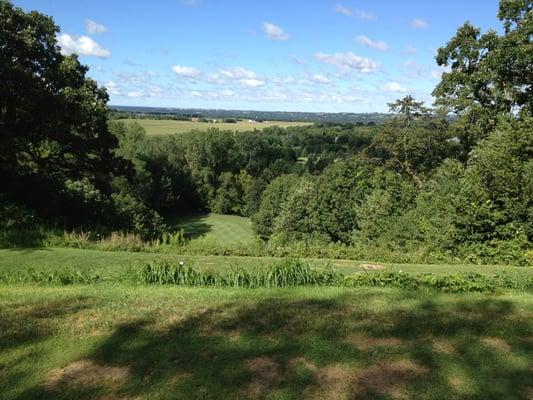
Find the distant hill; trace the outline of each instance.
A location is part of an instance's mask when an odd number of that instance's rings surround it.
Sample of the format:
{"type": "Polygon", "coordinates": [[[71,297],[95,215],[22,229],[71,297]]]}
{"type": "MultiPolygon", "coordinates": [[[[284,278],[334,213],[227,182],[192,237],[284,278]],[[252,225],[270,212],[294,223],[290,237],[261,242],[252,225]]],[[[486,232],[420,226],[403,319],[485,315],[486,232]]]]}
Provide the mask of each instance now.
{"type": "Polygon", "coordinates": [[[380,124],[392,116],[391,114],[381,113],[335,113],[313,112],[294,112],[272,111],[238,110],[210,109],[191,109],[169,108],[130,106],[123,106],[111,105],[110,109],[118,113],[122,112],[126,114],[124,118],[137,114],[140,116],[151,116],[160,118],[164,117],[180,119],[181,118],[192,118],[222,119],[233,118],[260,121],[285,121],[308,122],[352,123],[362,123],[366,125],[369,123],[380,124]]]}

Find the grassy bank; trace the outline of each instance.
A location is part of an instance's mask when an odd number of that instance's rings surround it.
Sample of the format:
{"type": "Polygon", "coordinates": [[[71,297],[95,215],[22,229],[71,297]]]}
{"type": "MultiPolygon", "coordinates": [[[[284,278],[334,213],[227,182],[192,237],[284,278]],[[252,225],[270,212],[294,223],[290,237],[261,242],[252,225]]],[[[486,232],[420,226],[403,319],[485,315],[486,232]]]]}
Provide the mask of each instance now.
{"type": "MultiPolygon", "coordinates": [[[[124,274],[129,268],[142,265],[155,260],[185,261],[185,265],[201,270],[225,271],[237,268],[252,270],[270,267],[281,259],[270,257],[199,256],[189,255],[168,255],[156,253],[90,250],[63,248],[48,248],[44,249],[0,249],[0,274],[5,273],[23,272],[28,270],[43,271],[59,271],[73,269],[99,274],[105,281],[124,274]]],[[[438,275],[446,275],[460,273],[477,273],[491,275],[503,272],[518,273],[533,276],[533,267],[524,267],[477,265],[418,264],[403,264],[381,263],[385,271],[403,271],[409,273],[432,273],[438,275]]],[[[335,270],[347,275],[364,271],[366,261],[344,260],[303,259],[310,264],[317,266],[329,265],[335,270]]]]}
{"type": "Polygon", "coordinates": [[[499,296],[435,294],[391,289],[356,289],[322,288],[237,290],[233,289],[193,289],[166,287],[138,287],[93,285],[84,287],[48,288],[5,286],[0,289],[0,383],[3,399],[141,398],[210,399],[273,398],[279,399],[354,398],[427,398],[528,399],[533,385],[530,364],[532,356],[533,296],[526,294],[507,294],[499,296]]]}

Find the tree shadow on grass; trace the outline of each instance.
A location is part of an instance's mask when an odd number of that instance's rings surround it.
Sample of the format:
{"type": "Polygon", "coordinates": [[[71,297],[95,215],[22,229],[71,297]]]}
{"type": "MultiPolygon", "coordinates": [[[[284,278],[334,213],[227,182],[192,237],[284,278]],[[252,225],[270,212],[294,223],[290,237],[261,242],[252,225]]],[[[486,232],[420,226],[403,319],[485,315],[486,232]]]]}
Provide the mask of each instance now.
{"type": "Polygon", "coordinates": [[[103,392],[114,398],[226,399],[261,398],[402,399],[435,399],[462,398],[485,399],[528,399],[533,381],[528,361],[532,357],[531,340],[532,323],[527,317],[515,311],[512,303],[501,299],[478,298],[461,300],[446,304],[426,294],[425,300],[405,307],[399,296],[397,303],[389,298],[386,307],[370,306],[380,293],[361,292],[327,299],[292,300],[286,297],[269,299],[250,304],[234,302],[202,311],[191,317],[177,322],[166,324],[149,317],[120,325],[88,359],[104,368],[125,368],[128,372],[127,379],[113,385],[75,386],[64,382],[53,390],[41,392],[43,398],[96,398],[103,392]]]}
{"type": "MultiPolygon", "coordinates": [[[[29,301],[25,303],[17,303],[0,306],[0,398],[5,398],[19,383],[29,378],[36,370],[25,370],[23,365],[37,365],[46,357],[46,353],[41,344],[52,338],[61,327],[62,323],[71,316],[92,306],[94,301],[84,296],[76,296],[54,301],[42,302],[29,301]]],[[[43,391],[39,388],[32,388],[20,398],[39,398],[43,391]]]]}
{"type": "Polygon", "coordinates": [[[195,239],[201,237],[205,235],[212,230],[212,225],[206,222],[208,215],[203,215],[201,214],[199,215],[170,219],[170,223],[174,229],[178,230],[183,229],[185,237],[188,239],[195,239]]]}

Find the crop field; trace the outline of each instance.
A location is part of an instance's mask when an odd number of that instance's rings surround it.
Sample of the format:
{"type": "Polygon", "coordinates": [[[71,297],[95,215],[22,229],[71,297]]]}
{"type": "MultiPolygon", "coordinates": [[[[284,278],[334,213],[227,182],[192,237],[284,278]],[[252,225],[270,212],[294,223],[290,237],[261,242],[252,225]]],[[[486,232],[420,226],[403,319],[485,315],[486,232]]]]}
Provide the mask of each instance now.
{"type": "Polygon", "coordinates": [[[206,130],[209,128],[217,128],[221,130],[228,130],[240,132],[255,130],[261,130],[267,127],[278,126],[282,128],[293,126],[300,126],[311,125],[311,123],[305,122],[272,121],[264,122],[259,122],[239,121],[235,123],[215,122],[182,121],[170,120],[144,119],[123,119],[124,122],[137,122],[145,129],[148,135],[159,135],[181,133],[193,130],[206,130]]]}

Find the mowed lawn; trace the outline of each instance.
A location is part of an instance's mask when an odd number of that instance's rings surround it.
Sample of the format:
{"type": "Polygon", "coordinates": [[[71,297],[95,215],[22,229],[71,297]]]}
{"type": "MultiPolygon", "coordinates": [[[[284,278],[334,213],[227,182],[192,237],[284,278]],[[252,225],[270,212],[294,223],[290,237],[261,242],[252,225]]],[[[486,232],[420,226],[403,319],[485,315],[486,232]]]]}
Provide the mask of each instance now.
{"type": "Polygon", "coordinates": [[[278,126],[282,128],[293,126],[301,126],[310,125],[313,123],[305,122],[271,121],[265,122],[256,122],[240,121],[236,123],[229,123],[219,122],[215,123],[211,122],[185,121],[148,119],[123,119],[124,122],[137,122],[146,130],[147,135],[160,135],[181,133],[193,130],[206,130],[209,128],[217,128],[221,130],[228,130],[240,132],[249,131],[256,129],[260,130],[267,127],[278,126]]]}
{"type": "Polygon", "coordinates": [[[186,237],[193,240],[198,239],[202,239],[213,240],[223,244],[246,244],[254,241],[255,235],[249,218],[231,215],[226,215],[210,213],[210,214],[201,215],[186,217],[173,218],[168,221],[175,230],[183,229],[186,237]]]}
{"type": "Polygon", "coordinates": [[[524,293],[510,293],[494,296],[474,294],[456,295],[388,289],[295,288],[287,289],[197,289],[170,287],[139,287],[101,284],[97,285],[62,287],[28,286],[0,286],[0,386],[2,399],[360,399],[531,399],[533,388],[533,295],[524,293]]]}
{"type": "MultiPolygon", "coordinates": [[[[42,271],[51,271],[80,270],[98,274],[106,281],[120,280],[129,269],[156,260],[184,261],[187,265],[199,270],[207,270],[222,271],[238,268],[250,270],[268,267],[281,260],[279,258],[269,257],[208,256],[116,251],[110,251],[58,248],[37,248],[33,249],[0,249],[0,274],[24,273],[29,270],[42,271]]],[[[488,275],[505,272],[533,275],[533,267],[496,266],[492,265],[457,265],[435,264],[402,264],[380,263],[386,270],[401,271],[412,273],[432,273],[438,275],[444,275],[473,272],[488,275]]],[[[320,266],[328,265],[347,275],[363,272],[361,265],[368,262],[357,260],[341,260],[303,259],[313,265],[320,266]]]]}

